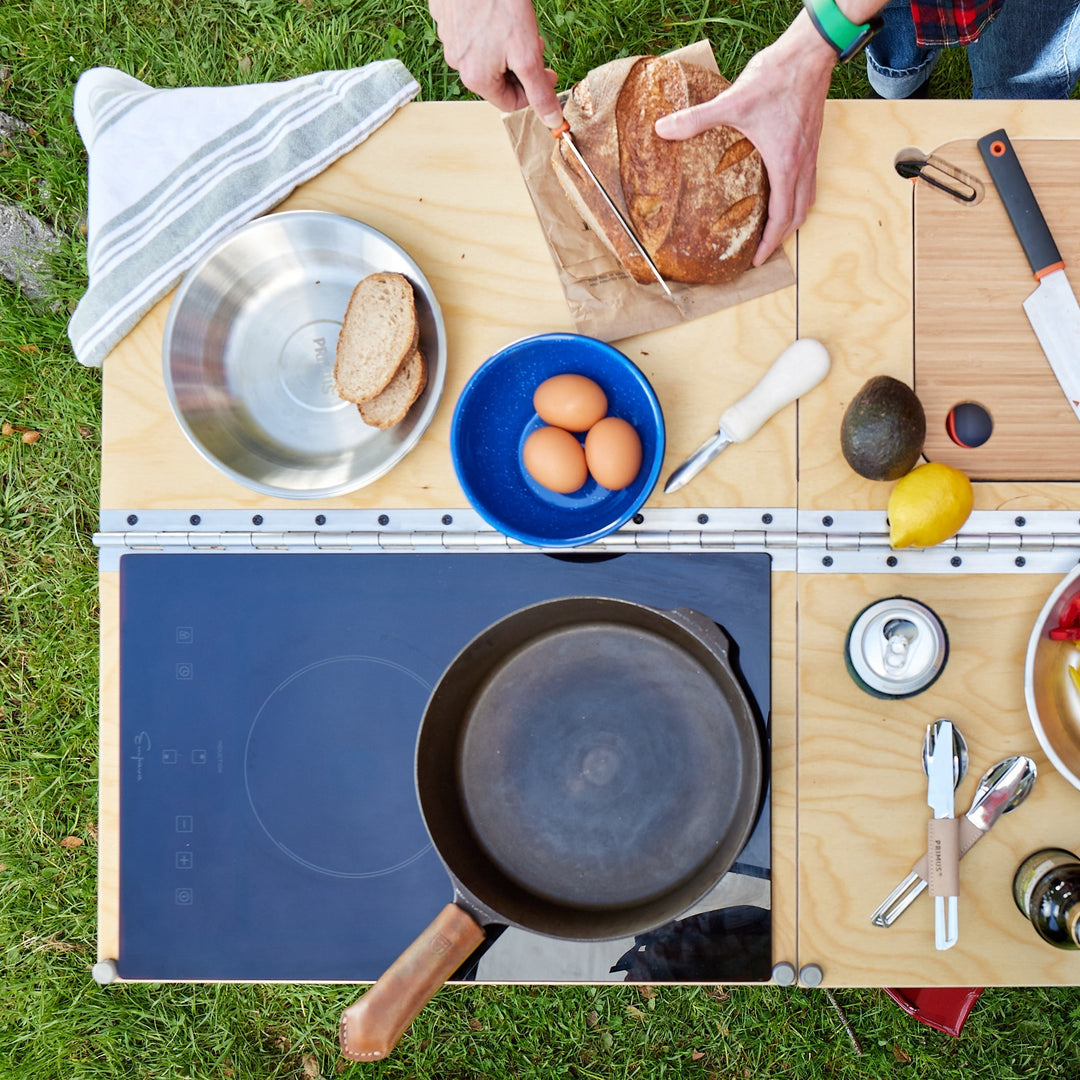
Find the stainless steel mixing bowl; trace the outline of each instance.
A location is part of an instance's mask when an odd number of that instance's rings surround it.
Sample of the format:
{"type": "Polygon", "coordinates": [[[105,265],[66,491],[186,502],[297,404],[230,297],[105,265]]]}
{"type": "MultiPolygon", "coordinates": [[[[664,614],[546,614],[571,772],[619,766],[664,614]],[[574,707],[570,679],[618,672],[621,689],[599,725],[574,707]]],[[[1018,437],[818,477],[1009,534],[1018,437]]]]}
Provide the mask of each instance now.
{"type": "Polygon", "coordinates": [[[169,310],[163,344],[164,380],[174,412],[188,439],[206,459],[237,482],[267,495],[303,499],[340,495],[365,486],[392,468],[417,443],[436,411],[445,381],[445,331],[439,304],[426,278],[411,257],[386,235],[357,220],[321,211],[290,211],[263,216],[232,233],[185,277],[169,310]],[[420,323],[420,344],[429,364],[427,388],[402,422],[386,431],[366,426],[354,405],[336,396],[332,378],[336,343],[350,294],[360,278],[377,271],[399,271],[413,283],[420,323]]]}
{"type": "Polygon", "coordinates": [[[1075,787],[1080,788],[1080,692],[1067,669],[1080,665],[1080,650],[1075,642],[1052,640],[1048,632],[1058,625],[1062,614],[1080,590],[1080,566],[1076,566],[1057,586],[1044,605],[1030,637],[1025,664],[1025,694],[1030,719],[1038,741],[1055,769],[1075,787]]]}

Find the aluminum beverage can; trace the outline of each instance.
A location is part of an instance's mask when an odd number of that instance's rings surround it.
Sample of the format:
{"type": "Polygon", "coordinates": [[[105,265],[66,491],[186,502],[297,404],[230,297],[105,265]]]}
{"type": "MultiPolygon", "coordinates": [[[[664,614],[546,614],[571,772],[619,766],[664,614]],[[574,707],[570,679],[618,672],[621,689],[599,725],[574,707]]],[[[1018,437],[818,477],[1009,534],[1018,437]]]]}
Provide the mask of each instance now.
{"type": "Polygon", "coordinates": [[[846,665],[854,681],[866,692],[881,698],[903,698],[912,696],[928,688],[940,675],[948,655],[948,639],[943,623],[930,608],[917,600],[900,596],[877,601],[861,611],[849,629],[845,646],[846,665]]]}

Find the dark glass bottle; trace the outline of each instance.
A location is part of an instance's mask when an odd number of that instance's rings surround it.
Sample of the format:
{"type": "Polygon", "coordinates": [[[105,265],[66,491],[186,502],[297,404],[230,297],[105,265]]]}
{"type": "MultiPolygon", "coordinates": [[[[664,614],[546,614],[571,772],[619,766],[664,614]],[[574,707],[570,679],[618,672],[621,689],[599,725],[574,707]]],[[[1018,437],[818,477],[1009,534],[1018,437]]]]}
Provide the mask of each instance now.
{"type": "Polygon", "coordinates": [[[1013,885],[1014,900],[1022,913],[1030,920],[1041,937],[1061,949],[1080,949],[1080,858],[1065,849],[1047,848],[1035,852],[1027,857],[1017,870],[1013,885]]]}

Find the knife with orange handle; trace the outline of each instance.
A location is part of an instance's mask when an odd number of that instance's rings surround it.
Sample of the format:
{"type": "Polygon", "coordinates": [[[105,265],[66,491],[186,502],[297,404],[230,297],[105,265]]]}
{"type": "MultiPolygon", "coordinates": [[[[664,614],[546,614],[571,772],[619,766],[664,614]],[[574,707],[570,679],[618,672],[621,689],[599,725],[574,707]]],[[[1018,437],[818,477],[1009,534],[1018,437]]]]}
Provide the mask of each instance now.
{"type": "Polygon", "coordinates": [[[565,121],[551,132],[554,138],[561,139],[564,145],[573,155],[580,166],[599,192],[605,202],[668,297],[677,308],[679,307],[669,287],[656,266],[653,260],[637,237],[627,220],[611,198],[577,147],[572,137],[569,122],[565,121]]]}
{"type": "Polygon", "coordinates": [[[1023,301],[1023,306],[1041,347],[1074,413],[1080,418],[1080,307],[1065,272],[1065,264],[1011,143],[1003,128],[978,139],[978,147],[1038,284],[1034,292],[1023,301]]]}

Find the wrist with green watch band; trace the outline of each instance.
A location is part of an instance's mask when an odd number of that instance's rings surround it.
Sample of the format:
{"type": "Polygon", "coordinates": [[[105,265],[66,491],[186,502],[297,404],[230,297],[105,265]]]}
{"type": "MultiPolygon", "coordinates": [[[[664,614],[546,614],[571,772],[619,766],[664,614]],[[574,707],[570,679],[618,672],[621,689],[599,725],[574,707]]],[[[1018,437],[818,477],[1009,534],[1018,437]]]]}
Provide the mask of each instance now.
{"type": "Polygon", "coordinates": [[[828,44],[836,50],[840,62],[847,61],[857,54],[882,27],[881,17],[875,16],[863,24],[852,23],[841,11],[834,0],[803,0],[803,4],[815,28],[828,44]]]}

